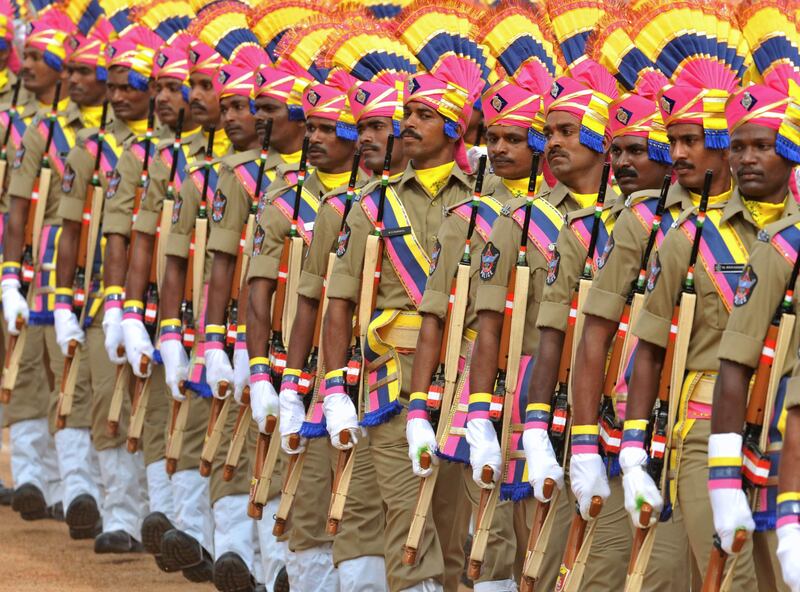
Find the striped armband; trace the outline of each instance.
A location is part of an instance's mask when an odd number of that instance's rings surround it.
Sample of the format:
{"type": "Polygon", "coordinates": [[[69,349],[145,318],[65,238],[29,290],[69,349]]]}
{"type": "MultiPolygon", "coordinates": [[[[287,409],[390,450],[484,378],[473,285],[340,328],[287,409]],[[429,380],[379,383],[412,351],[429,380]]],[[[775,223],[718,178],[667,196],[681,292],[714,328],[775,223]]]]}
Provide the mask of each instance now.
{"type": "Polygon", "coordinates": [[[479,392],[475,393],[470,393],[469,397],[468,412],[468,420],[481,419],[491,419],[489,414],[492,397],[492,393],[479,392]]]}
{"type": "Polygon", "coordinates": [[[20,280],[21,266],[20,262],[12,261],[7,261],[2,264],[2,281],[11,280],[20,280]]]}
{"type": "Polygon", "coordinates": [[[429,420],[429,416],[427,410],[427,403],[428,393],[424,392],[414,392],[410,394],[408,410],[407,420],[416,419],[420,419],[429,420]]]}
{"type": "Polygon", "coordinates": [[[725,456],[715,457],[709,456],[708,461],[709,472],[708,481],[708,491],[720,489],[742,489],[742,460],[741,456],[723,457],[725,456]]]}
{"type": "Polygon", "coordinates": [[[67,310],[71,312],[73,305],[74,292],[72,288],[57,287],[55,291],[55,304],[54,306],[55,310],[67,310]]]}
{"type": "Polygon", "coordinates": [[[339,368],[341,369],[332,370],[326,373],[324,379],[325,397],[337,394],[346,394],[345,387],[345,376],[346,368],[339,368]]]}
{"type": "Polygon", "coordinates": [[[243,349],[247,349],[246,334],[246,324],[241,324],[237,326],[235,350],[243,349]]]}
{"type": "Polygon", "coordinates": [[[551,405],[546,403],[530,403],[526,405],[525,426],[524,430],[533,429],[538,429],[547,430],[549,426],[550,421],[551,405]]]}
{"type": "Polygon", "coordinates": [[[226,329],[224,325],[211,324],[207,324],[204,329],[205,337],[205,351],[214,350],[222,350],[224,347],[226,335],[226,329]]]}
{"type": "Polygon", "coordinates": [[[599,426],[595,424],[591,425],[572,425],[571,440],[572,454],[599,454],[599,426]]]}
{"type": "Polygon", "coordinates": [[[143,301],[129,299],[124,301],[123,310],[123,320],[134,320],[143,321],[145,309],[143,301]]]}
{"type": "Polygon", "coordinates": [[[800,492],[784,492],[777,495],[777,517],[776,528],[794,524],[800,524],[800,492]]]}
{"type": "Polygon", "coordinates": [[[646,436],[648,425],[648,420],[640,419],[635,420],[626,420],[623,425],[623,431],[621,445],[621,449],[634,448],[644,449],[646,436]]]}
{"type": "Polygon", "coordinates": [[[174,318],[172,319],[166,319],[161,321],[160,326],[159,336],[161,342],[172,340],[181,340],[181,320],[174,318]]]}
{"type": "Polygon", "coordinates": [[[122,286],[106,286],[104,290],[104,310],[115,309],[122,309],[124,297],[124,290],[122,286]]]}
{"type": "Polygon", "coordinates": [[[301,374],[302,374],[301,370],[293,368],[285,368],[282,375],[282,380],[280,389],[281,393],[287,390],[299,395],[300,388],[301,374]]]}
{"type": "Polygon", "coordinates": [[[266,381],[271,379],[269,359],[266,357],[254,357],[249,360],[250,381],[253,385],[258,382],[266,381]]]}

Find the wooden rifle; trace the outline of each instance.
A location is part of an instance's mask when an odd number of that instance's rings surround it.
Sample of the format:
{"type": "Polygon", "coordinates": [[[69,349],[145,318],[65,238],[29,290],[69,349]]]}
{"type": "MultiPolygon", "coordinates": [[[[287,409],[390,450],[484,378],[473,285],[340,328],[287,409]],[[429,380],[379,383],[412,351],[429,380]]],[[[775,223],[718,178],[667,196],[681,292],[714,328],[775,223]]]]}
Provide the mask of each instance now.
{"type": "MultiPolygon", "coordinates": [[[[249,258],[245,253],[245,246],[252,239],[258,207],[262,197],[262,187],[266,162],[268,157],[272,128],[272,119],[268,119],[265,125],[264,137],[259,157],[259,166],[256,179],[254,196],[251,200],[250,212],[241,237],[233,278],[226,336],[226,340],[231,347],[235,347],[236,338],[238,330],[238,320],[239,314],[238,299],[245,299],[247,290],[245,284],[249,262],[249,258]]],[[[249,385],[243,391],[241,403],[234,426],[233,434],[226,458],[223,470],[223,481],[230,481],[233,477],[244,446],[249,428],[251,415],[249,404],[249,385]]]]}
{"type": "Polygon", "coordinates": [[[628,343],[629,328],[636,317],[633,313],[638,313],[645,289],[648,262],[660,227],[668,192],[671,185],[671,175],[665,175],[651,228],[641,262],[640,269],[636,279],[633,283],[622,312],[608,364],[602,391],[599,415],[600,429],[600,443],[607,458],[617,456],[620,450],[622,434],[622,424],[618,421],[614,405],[614,392],[620,373],[624,372],[625,354],[628,343]],[[640,296],[634,310],[633,303],[637,294],[640,296]]]}
{"type": "MultiPolygon", "coordinates": [[[[79,320],[80,326],[84,325],[88,312],[87,303],[92,284],[93,269],[101,223],[103,204],[102,186],[100,179],[101,170],[100,166],[105,135],[108,109],[108,101],[103,103],[92,176],[87,186],[82,215],[77,257],[77,267],[73,284],[73,312],[79,320]]],[[[79,341],[73,340],[68,346],[57,403],[56,420],[56,429],[64,429],[67,418],[71,413],[80,364],[80,356],[74,356],[80,349],[79,341]]]]}
{"type": "MultiPolygon", "coordinates": [[[[650,425],[649,458],[647,472],[664,494],[668,485],[667,473],[664,469],[670,450],[672,434],[684,378],[686,357],[692,330],[696,298],[694,280],[696,263],[705,222],[713,173],[708,169],[705,174],[703,190],[698,208],[694,235],[686,274],[673,311],[663,365],[658,385],[657,400],[651,416],[650,425]]],[[[654,508],[645,502],[640,509],[639,527],[647,532],[637,533],[630,562],[626,582],[626,592],[637,592],[641,589],[644,576],[654,544],[657,523],[647,528],[654,508]]]]}
{"type": "MultiPolygon", "coordinates": [[[[206,197],[213,158],[213,148],[216,128],[212,126],[208,131],[208,137],[204,155],[202,191],[199,198],[199,205],[188,253],[184,286],[184,295],[181,305],[182,342],[190,360],[197,344],[195,313],[199,308],[198,300],[202,291],[203,269],[204,269],[206,240],[208,228],[206,197]]],[[[166,473],[174,474],[181,453],[185,428],[188,418],[190,400],[188,396],[184,401],[173,401],[170,425],[167,441],[166,455],[166,473]]],[[[181,393],[185,396],[187,390],[184,382],[179,385],[181,393]]]]}
{"type": "MultiPolygon", "coordinates": [[[[24,245],[21,261],[20,293],[28,300],[29,306],[33,301],[35,290],[28,290],[34,278],[34,263],[38,258],[38,252],[46,205],[49,195],[51,172],[49,152],[53,140],[54,128],[57,118],[59,97],[61,93],[61,79],[55,83],[55,92],[51,111],[48,117],[48,131],[43,155],[39,170],[33,186],[28,213],[24,230],[24,245]]],[[[8,403],[16,383],[20,363],[26,339],[26,326],[22,317],[18,317],[15,322],[19,335],[9,335],[4,363],[0,402],[8,403]]],[[[11,119],[7,133],[11,126],[11,119]]]]}
{"type": "MultiPolygon", "coordinates": [[[[453,403],[458,363],[470,284],[471,254],[472,237],[476,225],[478,209],[481,202],[487,157],[480,156],[471,205],[471,213],[462,256],[451,282],[450,296],[443,329],[438,368],[434,373],[429,387],[426,406],[438,442],[447,432],[448,422],[441,422],[441,408],[449,411],[453,403]]],[[[438,477],[438,467],[434,466],[431,475],[420,479],[420,485],[414,512],[404,548],[403,563],[407,565],[415,565],[417,557],[417,552],[431,504],[433,493],[438,477]]],[[[420,466],[426,469],[432,466],[431,452],[422,452],[420,456],[420,466]]]]}
{"type": "MultiPolygon", "coordinates": [[[[574,292],[570,308],[567,333],[573,332],[565,342],[562,352],[562,365],[566,355],[568,357],[570,370],[567,370],[567,380],[575,363],[576,337],[580,335],[582,328],[582,308],[592,283],[593,267],[600,227],[604,223],[602,218],[610,171],[610,163],[604,163],[593,216],[593,223],[584,267],[579,279],[577,288],[574,292]]],[[[558,591],[577,591],[580,587],[586,560],[591,544],[597,520],[585,521],[576,505],[576,512],[571,525],[555,588],[558,591]]],[[[592,519],[596,518],[602,509],[603,501],[599,496],[593,496],[588,514],[592,519]]],[[[568,400],[570,388],[567,383],[563,387],[567,394],[568,400]]],[[[559,384],[560,392],[563,385],[559,384]]],[[[561,452],[566,457],[565,450],[561,452]]]]}
{"type": "MultiPolygon", "coordinates": [[[[508,447],[511,441],[512,429],[511,421],[518,376],[527,304],[530,273],[527,257],[530,224],[539,166],[540,153],[534,151],[526,198],[525,213],[516,265],[510,273],[503,320],[497,364],[498,370],[490,405],[489,416],[494,425],[501,447],[501,459],[509,459],[508,447]]],[[[493,516],[500,494],[501,484],[497,483],[492,489],[482,489],[476,517],[474,539],[468,566],[468,577],[474,580],[480,576],[493,516]]],[[[482,466],[481,479],[484,484],[490,484],[494,475],[490,466],[482,466]]],[[[501,482],[505,470],[501,467],[501,482]]]]}

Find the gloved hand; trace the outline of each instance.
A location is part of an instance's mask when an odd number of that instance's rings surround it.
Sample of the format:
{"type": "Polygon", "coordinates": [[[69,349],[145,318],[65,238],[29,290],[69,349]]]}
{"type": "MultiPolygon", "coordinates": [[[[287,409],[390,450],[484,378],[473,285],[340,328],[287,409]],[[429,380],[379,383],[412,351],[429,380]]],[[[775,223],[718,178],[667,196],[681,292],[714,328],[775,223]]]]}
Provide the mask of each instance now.
{"type": "MultiPolygon", "coordinates": [[[[483,146],[472,146],[467,152],[467,159],[473,173],[477,171],[479,163],[480,157],[488,154],[487,148],[483,146]]],[[[487,170],[489,167],[487,162],[487,164],[487,170]]]]}
{"type": "MultiPolygon", "coordinates": [[[[120,365],[126,362],[126,354],[118,355],[118,350],[124,350],[124,340],[123,331],[121,326],[122,318],[122,308],[106,308],[104,314],[102,325],[105,337],[104,345],[108,356],[110,360],[113,364],[120,365]]],[[[136,365],[138,366],[138,360],[136,365]]]]}
{"type": "Polygon", "coordinates": [[[299,446],[293,449],[289,445],[289,437],[293,434],[298,434],[305,419],[306,414],[301,395],[297,392],[296,383],[286,379],[291,375],[299,377],[298,370],[285,369],[284,374],[284,381],[279,395],[280,411],[281,445],[286,454],[298,454],[304,450],[307,442],[306,438],[300,438],[299,446]]]}
{"type": "Polygon", "coordinates": [[[778,527],[776,531],[778,539],[777,555],[781,568],[784,581],[790,588],[792,592],[800,592],[800,524],[794,522],[778,527]]]}
{"type": "Polygon", "coordinates": [[[422,477],[427,477],[431,475],[433,471],[433,465],[438,464],[438,458],[435,453],[437,449],[437,443],[434,431],[429,421],[420,417],[407,419],[406,428],[406,436],[408,443],[408,455],[412,462],[412,469],[415,475],[422,477]],[[427,469],[423,469],[420,464],[420,457],[423,452],[428,452],[431,458],[432,464],[427,469]]]}
{"type": "Polygon", "coordinates": [[[82,345],[85,341],[85,335],[79,324],[78,320],[74,313],[70,310],[65,308],[58,308],[54,310],[54,324],[56,336],[56,340],[64,356],[68,355],[69,346],[70,342],[76,341],[82,345]]]}
{"type": "Polygon", "coordinates": [[[710,434],[708,447],[709,469],[708,487],[715,529],[720,538],[722,548],[726,553],[731,554],[734,537],[737,530],[744,530],[751,534],[756,526],[745,494],[742,489],[740,480],[732,479],[739,484],[731,487],[732,472],[738,471],[741,475],[741,464],[732,464],[726,459],[741,459],[742,451],[742,435],[735,433],[710,434]]]}
{"type": "Polygon", "coordinates": [[[648,456],[643,448],[628,447],[621,449],[619,457],[621,467],[623,474],[623,483],[625,506],[635,526],[641,529],[640,518],[640,511],[643,504],[648,503],[653,509],[648,527],[653,525],[658,519],[664,504],[659,488],[646,471],[648,456]]]}
{"type": "Polygon", "coordinates": [[[244,390],[249,384],[249,356],[246,348],[238,348],[234,350],[233,361],[233,374],[234,398],[237,403],[241,404],[242,396],[244,390]]]}
{"type": "Polygon", "coordinates": [[[25,299],[20,292],[21,285],[19,280],[15,278],[8,278],[0,281],[0,288],[2,291],[2,301],[4,318],[8,332],[12,335],[19,335],[20,332],[16,325],[20,316],[26,324],[29,319],[29,308],[25,299]]]}
{"type": "Polygon", "coordinates": [[[500,446],[495,429],[490,419],[476,418],[467,421],[466,439],[470,449],[470,462],[472,469],[473,479],[480,488],[492,489],[499,480],[501,475],[502,456],[500,446]],[[491,467],[493,474],[491,483],[484,483],[481,477],[483,469],[487,465],[491,467]]]}
{"type": "Polygon", "coordinates": [[[227,355],[223,349],[205,349],[204,353],[204,357],[206,372],[206,380],[211,389],[214,397],[223,399],[230,395],[231,391],[230,385],[233,385],[234,376],[233,369],[227,355]],[[219,392],[219,385],[224,382],[230,386],[223,393],[219,392]]]}
{"type": "Polygon", "coordinates": [[[360,437],[366,435],[363,429],[359,426],[356,409],[349,397],[343,393],[326,394],[323,400],[323,412],[326,419],[327,429],[333,446],[338,449],[345,450],[352,448],[356,445],[360,437]],[[339,433],[344,430],[350,431],[350,441],[344,444],[340,442],[339,433]]]}
{"type": "Polygon", "coordinates": [[[599,454],[581,454],[573,454],[570,460],[570,482],[571,488],[578,502],[579,509],[584,520],[591,519],[589,512],[592,496],[600,496],[604,501],[611,495],[603,461],[599,454]]]}
{"type": "Polygon", "coordinates": [[[189,360],[185,350],[180,340],[176,339],[160,340],[160,352],[165,372],[165,380],[168,387],[174,400],[181,402],[186,401],[186,396],[181,393],[180,384],[188,379],[189,365],[189,360]]]}
{"type": "Polygon", "coordinates": [[[257,422],[260,433],[267,434],[266,427],[267,418],[270,416],[278,417],[280,405],[276,392],[270,380],[260,380],[251,384],[250,403],[253,419],[257,422]]]}
{"type": "Polygon", "coordinates": [[[563,489],[564,483],[564,470],[557,460],[547,431],[539,428],[528,428],[523,433],[523,446],[526,458],[529,481],[533,488],[535,498],[541,502],[548,502],[551,498],[544,496],[544,484],[546,479],[552,479],[559,490],[563,489]]]}
{"type": "Polygon", "coordinates": [[[151,361],[153,358],[154,348],[146,329],[141,319],[133,318],[122,319],[121,325],[125,347],[125,354],[134,374],[141,378],[146,378],[152,373],[152,364],[148,364],[144,372],[141,372],[141,361],[143,356],[147,356],[151,361]]]}

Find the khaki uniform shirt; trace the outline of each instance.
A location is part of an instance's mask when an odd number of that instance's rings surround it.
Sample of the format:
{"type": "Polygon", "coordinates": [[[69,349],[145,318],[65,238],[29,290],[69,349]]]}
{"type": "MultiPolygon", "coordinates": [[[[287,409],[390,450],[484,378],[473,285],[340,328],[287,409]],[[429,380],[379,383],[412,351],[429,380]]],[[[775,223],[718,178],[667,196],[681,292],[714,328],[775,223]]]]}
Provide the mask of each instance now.
{"type": "MultiPolygon", "coordinates": [[[[661,191],[653,189],[633,193],[625,201],[625,209],[619,214],[610,237],[613,247],[605,252],[604,264],[595,274],[592,285],[583,308],[584,313],[615,322],[619,321],[627,298],[638,276],[651,230],[644,227],[633,211],[633,206],[649,199],[658,199],[661,191]]],[[[680,212],[692,205],[688,192],[676,183],[669,190],[665,204],[665,210],[671,210],[676,220],[680,212]]],[[[670,229],[665,223],[660,230],[665,233],[670,229]]]]}
{"type": "MultiPolygon", "coordinates": [[[[485,310],[504,313],[510,275],[516,265],[518,252],[522,236],[522,227],[511,217],[515,211],[525,206],[526,197],[511,199],[493,226],[489,241],[499,253],[495,270],[490,278],[481,278],[478,288],[475,308],[478,313],[485,310]]],[[[526,256],[531,276],[528,289],[527,304],[522,350],[522,355],[535,355],[538,349],[539,334],[536,323],[548,269],[548,259],[533,245],[529,245],[526,256]]],[[[578,208],[580,204],[571,196],[567,187],[558,182],[553,188],[542,192],[538,196],[551,204],[564,216],[578,208]]]]}
{"type": "MultiPolygon", "coordinates": [[[[676,228],[668,233],[651,267],[647,291],[641,312],[633,328],[634,336],[661,347],[666,347],[674,308],[685,277],[692,247],[692,243],[684,233],[676,228]]],[[[697,299],[686,367],[687,371],[717,371],[719,364],[718,351],[729,316],[727,309],[716,289],[708,272],[699,257],[695,267],[694,282],[697,299]]],[[[753,246],[759,231],[746,208],[738,191],[736,188],[730,199],[716,207],[723,208],[722,222],[732,225],[747,251],[753,246]]],[[[790,199],[784,212],[783,218],[798,211],[797,205],[790,199]]],[[[693,209],[684,212],[677,223],[678,227],[690,217],[693,209]]],[[[774,312],[775,304],[769,307],[770,316],[774,312]]],[[[705,224],[712,224],[709,217],[705,224]]]]}
{"type": "MultiPolygon", "coordinates": [[[[26,199],[30,199],[41,165],[46,146],[46,137],[39,128],[40,121],[45,121],[50,108],[40,110],[28,126],[22,139],[22,148],[17,151],[15,159],[11,167],[8,194],[26,199]]],[[[57,224],[60,220],[58,215],[59,201],[62,183],[62,177],[52,160],[53,149],[59,149],[55,142],[51,146],[51,174],[48,198],[44,218],[44,225],[57,224]]],[[[67,127],[71,129],[77,140],[77,134],[83,127],[80,110],[76,104],[70,101],[64,111],[59,113],[58,117],[62,127],[67,127]]],[[[66,162],[70,150],[74,146],[70,145],[66,153],[59,152],[58,157],[62,162],[66,162]]]]}

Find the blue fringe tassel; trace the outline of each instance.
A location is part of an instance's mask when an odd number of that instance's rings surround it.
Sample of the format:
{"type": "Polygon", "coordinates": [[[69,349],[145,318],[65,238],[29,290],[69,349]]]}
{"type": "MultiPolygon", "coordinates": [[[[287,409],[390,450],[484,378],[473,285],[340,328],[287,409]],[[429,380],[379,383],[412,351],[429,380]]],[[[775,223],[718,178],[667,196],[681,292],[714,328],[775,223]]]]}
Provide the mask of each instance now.
{"type": "Polygon", "coordinates": [[[257,110],[256,107],[255,101],[252,99],[249,100],[249,104],[250,114],[255,115],[257,110]]]}
{"type": "Polygon", "coordinates": [[[776,138],[776,143],[775,150],[777,154],[790,161],[796,164],[800,164],[800,146],[793,143],[779,133],[776,138]]]}
{"type": "Polygon", "coordinates": [[[602,154],[604,150],[603,142],[604,138],[602,135],[598,134],[583,125],[580,127],[579,138],[579,142],[590,149],[602,154]]]}
{"type": "Polygon", "coordinates": [[[63,62],[58,56],[46,50],[43,54],[43,59],[47,66],[58,72],[62,72],[63,68],[63,62]]]}
{"type": "Polygon", "coordinates": [[[671,157],[669,151],[669,145],[664,143],[652,140],[648,140],[648,158],[653,161],[668,164],[672,164],[671,157]]]}
{"type": "Polygon", "coordinates": [[[200,383],[189,381],[185,381],[186,388],[194,392],[198,397],[203,398],[211,398],[213,395],[211,390],[207,383],[200,383]]]}
{"type": "Polygon", "coordinates": [[[672,517],[673,509],[671,502],[667,502],[661,512],[659,519],[660,522],[666,522],[672,517]]]}
{"type": "MultiPolygon", "coordinates": [[[[29,314],[28,324],[32,326],[39,326],[54,325],[54,316],[53,312],[37,312],[31,311],[29,314]]],[[[29,289],[33,289],[32,285],[29,289]]]]}
{"type": "Polygon", "coordinates": [[[305,121],[305,115],[301,105],[287,105],[288,111],[288,119],[291,121],[305,121]]]}
{"type": "Polygon", "coordinates": [[[465,465],[468,465],[469,463],[468,459],[464,459],[457,457],[445,454],[439,450],[436,451],[436,456],[442,459],[447,461],[465,465]]]}
{"type": "Polygon", "coordinates": [[[775,512],[765,511],[767,512],[757,512],[752,515],[756,526],[755,531],[760,532],[775,530],[776,526],[777,517],[775,512]]]}
{"type": "Polygon", "coordinates": [[[529,147],[536,152],[544,152],[545,144],[545,140],[544,135],[532,128],[528,128],[528,135],[527,142],[529,147]]]}
{"type": "Polygon", "coordinates": [[[387,422],[397,415],[400,414],[403,408],[402,404],[398,401],[393,402],[374,411],[365,414],[360,423],[361,426],[366,427],[370,427],[380,425],[387,422]]]}
{"type": "Polygon", "coordinates": [[[514,502],[519,502],[533,495],[533,488],[529,483],[525,482],[526,483],[501,484],[500,499],[504,501],[506,500],[510,500],[514,502]]]}
{"type": "Polygon", "coordinates": [[[106,82],[108,76],[107,69],[101,66],[96,66],[96,80],[100,82],[106,82]]]}
{"type": "Polygon", "coordinates": [[[458,128],[457,123],[453,121],[448,118],[444,118],[444,132],[446,136],[452,139],[459,139],[458,128]]]}
{"type": "Polygon", "coordinates": [[[358,135],[356,127],[354,125],[338,121],[337,120],[336,125],[336,134],[339,138],[350,141],[354,142],[358,140],[358,135]]]}
{"type": "Polygon", "coordinates": [[[711,149],[725,149],[729,147],[730,143],[729,135],[727,130],[720,130],[704,129],[705,139],[705,147],[711,149]]]}
{"type": "Polygon", "coordinates": [[[133,88],[142,92],[147,92],[149,89],[149,79],[131,69],[128,73],[128,79],[129,85],[133,88]]]}
{"type": "Polygon", "coordinates": [[[327,436],[327,431],[325,418],[323,417],[322,423],[319,423],[304,421],[299,432],[299,436],[311,439],[327,436]]]}
{"type": "Polygon", "coordinates": [[[604,456],[603,459],[609,479],[621,475],[621,469],[618,456],[614,456],[610,458],[604,456]]]}
{"type": "Polygon", "coordinates": [[[163,365],[163,360],[161,356],[160,351],[159,349],[155,349],[153,355],[153,360],[154,364],[159,365],[163,365]]]}
{"type": "Polygon", "coordinates": [[[398,120],[394,119],[392,121],[393,131],[393,135],[397,138],[399,138],[401,132],[401,128],[400,123],[398,120]]]}
{"type": "Polygon", "coordinates": [[[190,89],[187,85],[182,85],[181,88],[181,95],[184,101],[187,103],[189,102],[189,97],[190,89]]]}

